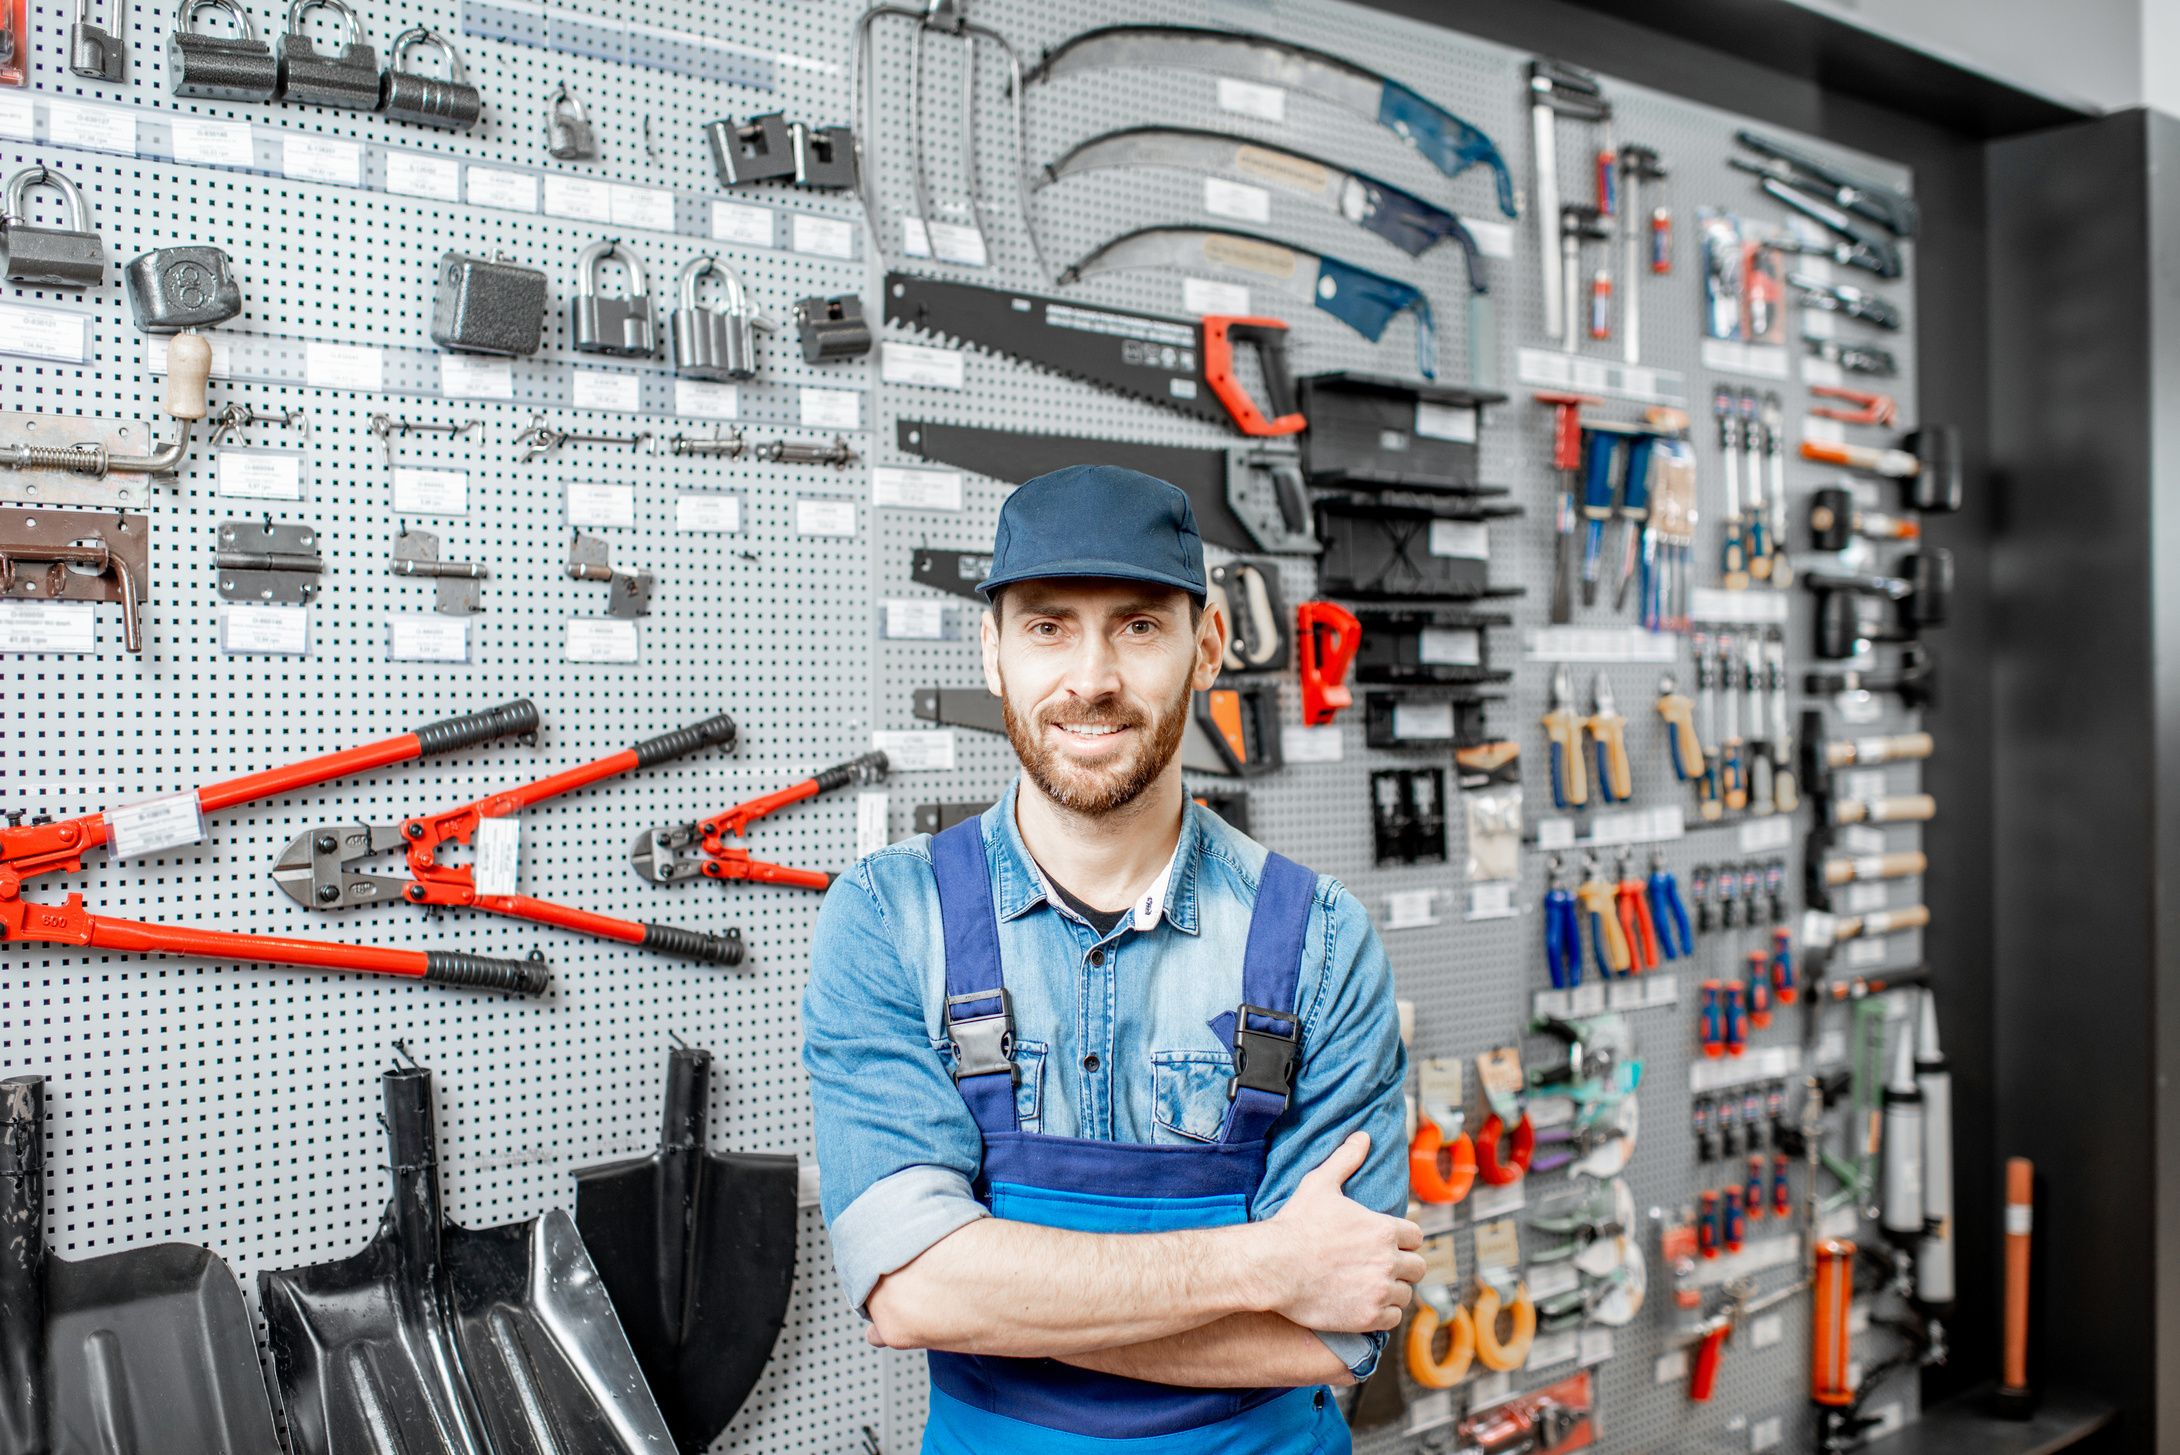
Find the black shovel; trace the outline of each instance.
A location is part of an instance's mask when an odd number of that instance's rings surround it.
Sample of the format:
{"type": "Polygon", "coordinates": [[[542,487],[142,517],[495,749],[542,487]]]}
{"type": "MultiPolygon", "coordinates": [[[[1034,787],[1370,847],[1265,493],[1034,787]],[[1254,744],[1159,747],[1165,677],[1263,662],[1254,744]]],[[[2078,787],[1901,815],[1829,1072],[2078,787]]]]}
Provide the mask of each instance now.
{"type": "Polygon", "coordinates": [[[793,1284],[797,1251],[797,1159],[789,1155],[710,1152],[704,1144],[711,1055],[702,1048],[674,1049],[668,1064],[662,1147],[651,1156],[577,1171],[576,1221],[682,1454],[700,1455],[731,1421],[767,1364],[784,1320],[793,1284]]]}
{"type": "Polygon", "coordinates": [[[163,1455],[167,1452],[219,1452],[223,1455],[279,1455],[250,1317],[234,1275],[217,1253],[200,1246],[168,1242],[80,1260],[49,1256],[44,1239],[44,1078],[32,1075],[0,1081],[0,1452],[9,1455],[163,1455]]]}
{"type": "Polygon", "coordinates": [[[566,1213],[556,1208],[531,1221],[472,1231],[446,1220],[441,1206],[430,1071],[410,1065],[384,1073],[383,1087],[393,1192],[378,1232],[360,1252],[340,1261],[258,1276],[293,1455],[671,1455],[673,1443],[591,1262],[566,1213]]]}

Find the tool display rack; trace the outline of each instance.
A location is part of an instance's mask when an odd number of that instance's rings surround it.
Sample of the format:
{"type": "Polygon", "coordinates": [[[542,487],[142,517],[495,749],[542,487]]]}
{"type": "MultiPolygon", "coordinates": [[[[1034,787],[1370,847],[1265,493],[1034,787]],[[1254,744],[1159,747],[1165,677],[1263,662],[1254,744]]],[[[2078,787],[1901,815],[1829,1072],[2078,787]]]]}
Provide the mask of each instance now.
{"type": "MultiPolygon", "coordinates": [[[[571,1169],[654,1146],[669,1034],[714,1051],[713,1145],[811,1156],[797,1011],[818,895],[738,885],[651,888],[625,862],[633,834],[766,791],[869,749],[871,732],[913,730],[912,689],[979,683],[973,611],[947,597],[960,640],[883,640],[882,603],[933,598],[908,578],[915,547],[985,549],[1006,487],[970,473],[960,512],[873,507],[869,467],[925,464],[895,446],[901,417],[1200,446],[1231,443],[1223,431],[970,350],[962,391],[880,383],[877,360],[805,366],[789,318],[798,298],[858,293],[875,322],[888,266],[1044,293],[1010,183],[1009,102],[989,53],[978,91],[989,268],[902,259],[900,217],[910,209],[908,25],[880,22],[878,127],[863,139],[884,207],[873,236],[853,195],[770,184],[721,193],[701,126],[775,110],[816,125],[852,124],[852,3],[647,4],[614,47],[574,41],[515,4],[369,0],[359,11],[374,40],[423,23],[456,41],[486,102],[471,134],[426,132],[357,113],[178,100],[166,93],[163,6],[124,7],[129,80],[100,86],[64,70],[69,6],[33,7],[35,138],[0,142],[7,170],[45,162],[81,185],[112,261],[185,240],[228,250],[248,301],[214,346],[285,358],[315,340],[387,349],[384,394],[312,386],[299,363],[214,381],[213,404],[303,411],[303,424],[243,430],[251,446],[307,450],[301,503],[221,499],[203,428],[177,481],[154,488],[144,655],[128,655],[106,607],[94,655],[7,656],[3,806],[62,817],[139,801],[528,695],[544,714],[544,738],[396,768],[211,818],[206,842],[28,890],[131,918],[515,957],[541,948],[557,987],[536,1004],[379,979],[9,944],[0,1007],[6,1071],[50,1077],[50,1237],[64,1257],[170,1238],[213,1246],[255,1297],[254,1272],[337,1256],[367,1239],[383,1201],[376,1084],[398,1038],[437,1073],[449,1213],[477,1225],[569,1204],[571,1169]],[[622,236],[647,265],[662,330],[680,264],[716,251],[775,323],[742,404],[748,437],[830,438],[796,424],[794,389],[859,390],[858,466],[842,472],[573,444],[528,465],[511,442],[540,408],[558,429],[707,433],[712,420],[667,418],[668,363],[636,363],[652,414],[575,411],[553,381],[495,402],[432,393],[427,315],[439,254],[501,250],[549,275],[547,372],[600,363],[567,349],[575,253],[598,236],[622,236]],[[267,872],[288,839],[313,824],[404,816],[575,764],[724,709],[742,745],[604,783],[524,816],[523,891],[624,916],[744,933],[748,962],[723,972],[498,918],[386,908],[317,918],[280,895],[267,872]],[[220,521],[265,515],[315,527],[326,563],[303,657],[223,655],[211,552],[220,521]],[[382,189],[384,149],[677,191],[672,233],[395,195],[382,189]],[[635,665],[563,661],[564,621],[604,613],[605,587],[567,579],[567,482],[634,483],[636,528],[604,531],[616,567],[656,577],[635,665]],[[388,661],[387,618],[430,610],[430,588],[386,571],[404,522],[490,570],[467,664],[388,661]],[[431,423],[484,422],[468,437],[398,436],[401,463],[469,473],[467,515],[397,518],[372,413],[431,423]],[[711,200],[775,209],[852,224],[852,257],[711,241],[711,200]],[[253,123],[259,166],[226,169],[161,160],[161,127],[195,117],[253,123]],[[350,139],[367,147],[362,188],[288,179],[269,142],[350,139]],[[50,144],[52,102],[134,111],[137,155],[50,144]],[[589,108],[600,159],[557,164],[544,151],[546,102],[563,78],[589,108]],[[738,494],[740,533],[677,533],[677,494],[738,494]],[[852,501],[854,537],[797,535],[801,499],[852,501]]],[[[1511,255],[1489,259],[1505,403],[1484,412],[1481,473],[1528,512],[1490,527],[1492,581],[1526,587],[1491,650],[1516,673],[1489,726],[1523,745],[1530,835],[1551,810],[1540,729],[1551,666],[1527,655],[1547,612],[1553,547],[1549,411],[1528,401],[1516,349],[1546,349],[1533,223],[1498,217],[1486,168],[1448,182],[1378,126],[1296,93],[1279,124],[1219,110],[1211,76],[1116,70],[1028,89],[1030,165],[1111,127],[1158,122],[1251,134],[1348,163],[1511,234],[1511,255]]],[[[1548,854],[1525,846],[1513,917],[1470,920],[1461,803],[1449,802],[1447,865],[1375,868],[1366,803],[1371,770],[1446,759],[1365,748],[1359,690],[1335,762],[1296,763],[1243,785],[1256,837],[1343,881],[1381,919],[1391,892],[1434,888],[1436,925],[1385,932],[1400,995],[1417,1005],[1414,1056],[1469,1056],[1518,1039],[1535,1065],[1554,1043],[1519,1036],[1545,983],[1538,912],[1548,854]]],[[[1397,78],[1490,134],[1525,189],[1532,160],[1521,53],[1333,0],[1062,4],[990,0],[975,11],[1025,57],[1095,24],[1232,25],[1329,51],[1397,78]]],[[[1781,391],[1793,444],[1808,400],[1801,382],[1712,374],[1699,360],[1699,206],[1778,225],[1785,213],[1727,165],[1735,117],[1606,79],[1619,139],[1661,152],[1676,233],[1673,274],[1641,278],[1645,365],[1679,373],[1702,473],[1697,580],[1714,585],[1721,493],[1713,382],[1781,391]]],[[[874,1352],[842,1299],[815,1202],[805,1208],[796,1296],[769,1371],[717,1448],[774,1452],[913,1448],[925,1408],[920,1356],[874,1352]]],[[[1698,1407],[1656,1371],[1684,1342],[1651,1225],[1649,1299],[1598,1370],[1599,1449],[1810,1450],[1807,1302],[1789,1303],[1776,1345],[1734,1338],[1715,1401],[1698,1407]]],[[[1701,1185],[1688,1128],[1696,981],[1733,974],[1754,937],[1714,933],[1678,965],[1679,1002],[1628,1014],[1643,1063],[1640,1142],[1626,1173],[1639,1208],[1679,1209],[1701,1185]]],[[[90,355],[80,367],[5,355],[5,408],[130,421],[156,417],[155,351],[131,324],[116,269],[87,295],[10,290],[6,303],[90,314],[90,355]]],[[[1684,642],[1675,662],[1606,665],[1629,725],[1638,808],[1684,804],[1691,831],[1656,847],[1685,886],[1693,865],[1784,856],[1797,920],[1806,806],[1785,849],[1742,852],[1739,819],[1699,828],[1650,704],[1661,669],[1694,685],[1684,642]]],[[[1207,220],[1194,176],[1133,170],[1072,179],[1030,200],[1055,269],[1135,225],[1207,220]]],[[[1465,270],[1450,244],[1411,261],[1371,236],[1275,193],[1267,233],[1422,285],[1436,310],[1442,382],[1463,383],[1465,270]]],[[[1293,370],[1413,375],[1413,319],[1399,316],[1376,346],[1299,300],[1257,289],[1251,305],[1290,320],[1293,370]]],[[[1014,768],[1003,740],[957,728],[955,768],[892,775],[889,833],[906,836],[914,804],[995,798],[1014,768]]],[[[844,870],[856,851],[857,801],[842,793],[765,820],[750,843],[764,859],[844,870]]],[[[968,222],[955,128],[958,50],[933,43],[923,125],[940,220],[968,222]]],[[[1129,273],[1067,289],[1081,301],[1180,314],[1180,277],[1129,273]]],[[[1878,288],[1909,314],[1890,391],[1913,411],[1913,244],[1906,281],[1878,288]]],[[[1797,730],[1811,610],[1797,587],[1787,637],[1797,730]]],[[[1789,456],[1792,538],[1805,542],[1806,493],[1837,475],[1789,456]]],[[[1592,158],[1563,125],[1561,193],[1587,196],[1592,158]]],[[[1800,1042],[1797,1011],[1752,1034],[1750,1055],[1800,1042]]],[[[1446,1428],[1366,1437],[1366,1451],[1443,1445],[1446,1428]]],[[[1289,602],[1316,595],[1309,557],[1280,557],[1289,602]]],[[[1921,945],[1907,934],[1862,969],[1913,965],[1921,945]]],[[[1560,1379],[1573,1365],[1515,1373],[1515,1391],[1560,1379]]],[[[1853,169],[1906,186],[1901,168],[1847,156],[1853,169]]],[[[1457,1209],[1462,1278],[1474,1271],[1466,1208],[1457,1209]]],[[[1889,698],[1867,734],[1911,725],[1889,698]]],[[[255,3],[260,35],[282,30],[285,10],[255,3]]],[[[1872,1329],[1855,1346],[1873,1364],[1890,1337],[1872,1329]]],[[[1280,720],[1299,723],[1299,690],[1288,676],[1280,720]]],[[[1914,765],[1892,766],[1888,791],[1914,791],[1914,765]]],[[[1844,1055],[1836,1009],[1817,1050],[1844,1055]]],[[[1913,1413],[1911,1379],[1877,1397],[1913,1413]]],[[[619,6],[588,6],[600,28],[624,24],[619,6]]],[[[1626,625],[1601,606],[1576,625],[1626,625]]],[[[1617,363],[1618,338],[1582,355],[1617,363]]]]}

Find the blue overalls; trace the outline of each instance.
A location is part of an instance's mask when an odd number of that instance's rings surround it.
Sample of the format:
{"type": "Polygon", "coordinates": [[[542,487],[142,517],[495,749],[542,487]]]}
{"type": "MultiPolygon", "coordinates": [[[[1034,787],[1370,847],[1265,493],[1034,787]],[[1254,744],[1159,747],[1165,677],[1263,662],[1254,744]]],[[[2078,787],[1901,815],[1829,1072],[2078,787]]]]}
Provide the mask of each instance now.
{"type": "MultiPolygon", "coordinates": [[[[948,1025],[955,1046],[957,1085],[981,1132],[985,1151],[974,1192],[996,1217],[1096,1233],[1134,1233],[1243,1224],[1265,1170],[1269,1128],[1285,1110],[1300,1050],[1295,998],[1316,876],[1277,853],[1266,858],[1247,938],[1231,1104],[1219,1142],[1197,1145],[1133,1144],[1019,1131],[1010,1054],[1011,1025],[981,823],[973,818],[935,837],[930,845],[944,928],[948,1025]]],[[[933,1388],[924,1455],[991,1455],[1019,1451],[1112,1455],[1342,1455],[1351,1448],[1347,1430],[1325,1389],[1185,1389],[1086,1370],[1055,1361],[933,1352],[928,1357],[933,1388]]]]}

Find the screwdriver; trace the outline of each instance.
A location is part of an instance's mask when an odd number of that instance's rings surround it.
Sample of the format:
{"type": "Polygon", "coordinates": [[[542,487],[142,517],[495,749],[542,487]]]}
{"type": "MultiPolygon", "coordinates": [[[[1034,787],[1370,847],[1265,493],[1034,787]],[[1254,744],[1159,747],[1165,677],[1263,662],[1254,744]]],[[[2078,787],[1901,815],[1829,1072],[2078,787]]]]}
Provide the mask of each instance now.
{"type": "Polygon", "coordinates": [[[1598,402],[1588,396],[1540,391],[1533,396],[1536,401],[1553,407],[1553,467],[1560,472],[1561,487],[1555,509],[1555,569],[1549,620],[1556,625],[1571,622],[1577,477],[1583,466],[1583,432],[1580,414],[1582,404],[1598,402]]]}
{"type": "Polygon", "coordinates": [[[1744,544],[1750,578],[1768,581],[1772,570],[1773,544],[1769,541],[1768,514],[1765,500],[1764,473],[1759,464],[1758,454],[1763,438],[1759,417],[1759,402],[1754,390],[1744,389],[1737,394],[1743,448],[1742,457],[1746,473],[1744,544]]]}
{"type": "MultiPolygon", "coordinates": [[[[1772,585],[1780,590],[1792,586],[1794,572],[1786,541],[1785,458],[1785,433],[1783,401],[1777,392],[1767,392],[1762,398],[1761,415],[1765,438],[1765,453],[1770,482],[1770,546],[1773,554],[1772,585]]],[[[1791,811],[1782,805],[1782,811],[1791,811]]]]}
{"type": "Polygon", "coordinates": [[[1637,573],[1641,545],[1650,511],[1651,478],[1656,456],[1656,439],[1649,435],[1640,435],[1629,440],[1622,482],[1618,515],[1621,523],[1622,539],[1619,574],[1614,597],[1614,611],[1624,611],[1629,588],[1637,573]]]}
{"type": "Polygon", "coordinates": [[[1743,674],[1750,742],[1747,757],[1749,811],[1758,815],[1770,814],[1774,810],[1773,768],[1771,750],[1764,739],[1764,720],[1759,693],[1767,678],[1763,662],[1763,643],[1753,631],[1745,640],[1743,674]]]}
{"type": "Polygon", "coordinates": [[[1735,396],[1731,389],[1721,386],[1713,392],[1714,415],[1720,426],[1726,501],[1724,520],[1725,538],[1722,565],[1724,587],[1729,590],[1745,590],[1748,584],[1741,533],[1740,462],[1742,439],[1735,396]]]}
{"type": "Polygon", "coordinates": [[[1600,569],[1604,527],[1614,514],[1615,497],[1613,468],[1620,441],[1617,435],[1593,428],[1586,436],[1585,473],[1581,514],[1586,522],[1582,567],[1582,604],[1586,607],[1595,606],[1600,569]]]}
{"type": "Polygon", "coordinates": [[[1706,771],[1698,789],[1699,813],[1705,821],[1715,821],[1721,817],[1719,754],[1715,708],[1716,662],[1712,654],[1710,636],[1701,632],[1694,634],[1693,651],[1697,675],[1700,703],[1701,737],[1706,771]]]}
{"type": "Polygon", "coordinates": [[[1721,797],[1726,808],[1738,813],[1747,805],[1747,790],[1743,767],[1742,751],[1743,745],[1738,721],[1737,664],[1733,637],[1722,633],[1717,639],[1717,665],[1724,706],[1724,735],[1721,745],[1721,797]]]}
{"type": "Polygon", "coordinates": [[[1765,645],[1768,681],[1771,697],[1771,734],[1774,759],[1773,785],[1775,806],[1780,813],[1792,813],[1799,807],[1799,790],[1794,766],[1793,743],[1787,707],[1784,635],[1776,628],[1767,634],[1765,645]]]}

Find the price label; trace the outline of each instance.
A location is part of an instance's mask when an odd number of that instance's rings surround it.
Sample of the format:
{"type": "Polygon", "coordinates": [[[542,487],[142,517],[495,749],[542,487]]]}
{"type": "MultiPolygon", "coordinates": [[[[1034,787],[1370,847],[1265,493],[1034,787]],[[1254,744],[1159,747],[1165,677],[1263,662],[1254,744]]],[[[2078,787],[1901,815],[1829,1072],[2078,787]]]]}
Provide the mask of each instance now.
{"type": "Polygon", "coordinates": [[[1474,1228],[1475,1256],[1478,1269],[1517,1266],[1521,1261],[1517,1219],[1504,1219],[1496,1221],[1478,1223],[1474,1228]]]}
{"type": "Polygon", "coordinates": [[[1450,741],[1454,735],[1453,704],[1447,701],[1434,702],[1396,702],[1393,715],[1393,734],[1396,740],[1450,741]]]}
{"type": "Polygon", "coordinates": [[[194,165],[248,167],[255,162],[253,135],[249,124],[187,119],[177,116],[169,121],[172,157],[177,162],[194,165]]]}
{"type": "Polygon", "coordinates": [[[1277,124],[1283,123],[1286,92],[1282,88],[1228,78],[1220,78],[1217,82],[1217,104],[1221,110],[1277,124]]]}
{"type": "Polygon", "coordinates": [[[791,249],[796,252],[845,259],[852,258],[854,251],[854,234],[852,225],[848,221],[798,213],[793,216],[791,227],[791,249]]]}
{"type": "Polygon", "coordinates": [[[96,651],[96,613],[92,603],[0,601],[0,654],[88,654],[96,651]]]}
{"type": "Polygon", "coordinates": [[[872,469],[871,476],[873,505],[884,507],[957,511],[963,509],[963,477],[959,471],[880,466],[872,469]]]}
{"type": "Polygon", "coordinates": [[[35,138],[35,109],[31,95],[0,92],[0,137],[27,141],[35,138]]]}
{"type": "Polygon", "coordinates": [[[1488,527],[1482,522],[1436,519],[1430,523],[1428,552],[1435,557],[1486,560],[1489,556],[1488,527]]]}
{"type": "Polygon", "coordinates": [[[384,353],[379,347],[364,345],[352,345],[313,340],[306,343],[306,377],[310,386],[373,393],[383,391],[384,353]]]}
{"type": "Polygon", "coordinates": [[[713,201],[710,210],[711,235],[715,240],[749,246],[774,247],[774,212],[768,208],[736,203],[713,201]]]}
{"type": "Polygon", "coordinates": [[[675,531],[683,533],[732,533],[741,530],[741,500],[739,496],[728,494],[678,494],[676,498],[675,531]]]}
{"type": "Polygon", "coordinates": [[[47,140],[55,145],[133,155],[137,149],[136,119],[128,108],[84,104],[47,99],[47,140]]]}
{"type": "Polygon", "coordinates": [[[221,651],[227,654],[307,655],[309,650],[309,608],[236,603],[227,607],[221,615],[221,651]]]}
{"type": "Polygon", "coordinates": [[[448,353],[439,356],[440,390],[443,397],[509,400],[513,398],[512,363],[510,359],[448,353]]]}
{"type": "Polygon", "coordinates": [[[81,314],[0,303],[0,352],[66,362],[84,362],[87,351],[87,317],[81,314]]]}
{"type": "Polygon", "coordinates": [[[397,467],[393,473],[393,503],[396,514],[460,515],[467,512],[467,472],[405,467],[397,467]]]}
{"type": "Polygon", "coordinates": [[[1214,216],[1264,224],[1270,222],[1270,193],[1266,189],[1215,177],[1204,177],[1203,182],[1203,205],[1206,212],[1214,216]]]}
{"type": "Polygon", "coordinates": [[[358,187],[362,184],[363,149],[360,144],[331,138],[297,136],[291,133],[281,138],[283,175],[289,179],[358,187]]]}
{"type": "Polygon", "coordinates": [[[614,184],[611,189],[610,206],[613,226],[669,233],[675,231],[676,197],[671,190],[638,186],[614,184]]]}
{"type": "Polygon", "coordinates": [[[1540,1336],[1534,1339],[1527,1359],[1523,1367],[1527,1369],[1542,1369],[1574,1360],[1580,1351],[1576,1332],[1557,1334],[1540,1336]]]}
{"type": "Polygon", "coordinates": [[[1508,881],[1473,883],[1470,890],[1470,905],[1467,916],[1471,920],[1512,917],[1519,912],[1512,899],[1515,885],[1508,881]]]}
{"type": "Polygon", "coordinates": [[[734,384],[714,381],[677,379],[674,386],[675,412],[680,416],[715,419],[733,419],[739,415],[739,392],[734,384]]]}
{"type": "Polygon", "coordinates": [[[969,266],[984,267],[989,261],[983,236],[972,226],[933,221],[926,228],[928,246],[938,260],[969,266]]]}
{"type": "Polygon", "coordinates": [[[856,510],[854,502],[816,499],[797,499],[795,515],[797,534],[812,536],[853,537],[856,533],[856,510]]]}
{"type": "Polygon", "coordinates": [[[571,661],[632,664],[639,660],[639,635],[637,621],[617,618],[571,618],[566,621],[565,659],[571,661]]]}
{"type": "Polygon", "coordinates": [[[857,818],[856,835],[858,858],[888,846],[890,840],[889,817],[890,795],[884,792],[860,792],[856,798],[857,818]]]}
{"type": "Polygon", "coordinates": [[[116,861],[146,857],[174,847],[200,842],[208,836],[198,796],[192,791],[105,812],[108,857],[116,861]]]}
{"type": "Polygon", "coordinates": [[[1436,890],[1427,888],[1391,892],[1387,894],[1385,929],[1392,930],[1438,925],[1439,920],[1433,912],[1436,890]]]}
{"type": "Polygon", "coordinates": [[[635,525],[635,489],[633,485],[580,481],[569,481],[566,488],[567,523],[572,527],[631,528],[635,525]]]}
{"type": "Polygon", "coordinates": [[[1613,1336],[1610,1327],[1579,1330],[1578,1363],[1585,1368],[1611,1359],[1613,1352],[1613,1336]]]}
{"type": "Polygon", "coordinates": [[[1251,313],[1249,291],[1246,286],[1225,281],[1188,277],[1183,280],[1183,311],[1199,316],[1210,315],[1247,315],[1251,313]]]}
{"type": "Polygon", "coordinates": [[[538,211],[538,178],[533,174],[470,165],[466,170],[467,199],[470,205],[529,213],[538,211]]]}
{"type": "Polygon", "coordinates": [[[571,374],[570,401],[576,409],[630,413],[641,412],[641,377],[637,373],[578,368],[571,374]]]}
{"type": "Polygon", "coordinates": [[[389,624],[389,660],[401,661],[466,662],[469,658],[469,621],[437,615],[411,615],[391,617],[389,624]]]}
{"type": "Polygon", "coordinates": [[[520,822],[503,816],[480,819],[474,839],[473,880],[477,892],[483,895],[512,895],[517,893],[519,868],[520,822]]]}
{"type": "Polygon", "coordinates": [[[302,454],[296,451],[245,449],[229,447],[216,456],[218,492],[222,497],[298,501],[303,497],[302,454]]]}
{"type": "Polygon", "coordinates": [[[1342,761],[1342,743],[1341,730],[1337,724],[1314,727],[1289,724],[1281,727],[1281,750],[1287,762],[1294,763],[1313,763],[1342,761]]]}
{"type": "Polygon", "coordinates": [[[1756,1316],[1750,1323],[1750,1338],[1752,1349],[1762,1349],[1781,1342],[1784,1331],[1783,1316],[1774,1314],[1756,1316]]]}
{"type": "Polygon", "coordinates": [[[799,417],[801,425],[811,428],[853,430],[861,428],[861,406],[862,396],[861,392],[803,387],[799,392],[799,417]]]}
{"type": "Polygon", "coordinates": [[[907,730],[903,731],[876,731],[872,733],[872,748],[888,755],[891,771],[949,771],[955,768],[955,734],[949,730],[907,730]]]}
{"type": "Polygon", "coordinates": [[[1456,442],[1475,443],[1477,436],[1476,411],[1472,408],[1419,401],[1416,406],[1414,431],[1418,436],[1456,442]]]}
{"type": "Polygon", "coordinates": [[[1519,1178],[1512,1183],[1496,1187],[1478,1187],[1471,1195],[1469,1202],[1471,1216],[1479,1220],[1495,1218],[1520,1209],[1525,1205],[1526,1181],[1519,1178]]]}
{"type": "Polygon", "coordinates": [[[887,341],[881,345],[881,377],[884,382],[959,390],[966,388],[965,357],[960,350],[887,341]]]}
{"type": "Polygon", "coordinates": [[[1482,664],[1482,631],[1472,628],[1425,627],[1421,630],[1418,649],[1419,659],[1423,664],[1477,666],[1482,664]]]}
{"type": "Polygon", "coordinates": [[[612,188],[610,184],[586,178],[560,174],[546,176],[544,184],[544,211],[549,215],[590,222],[612,224],[612,188]]]}
{"type": "Polygon", "coordinates": [[[890,639],[925,640],[942,640],[945,636],[945,603],[926,601],[886,601],[884,605],[884,635],[890,639]]]}
{"type": "Polygon", "coordinates": [[[385,173],[384,187],[388,193],[452,202],[461,199],[461,163],[456,159],[400,150],[384,151],[385,173]]]}

